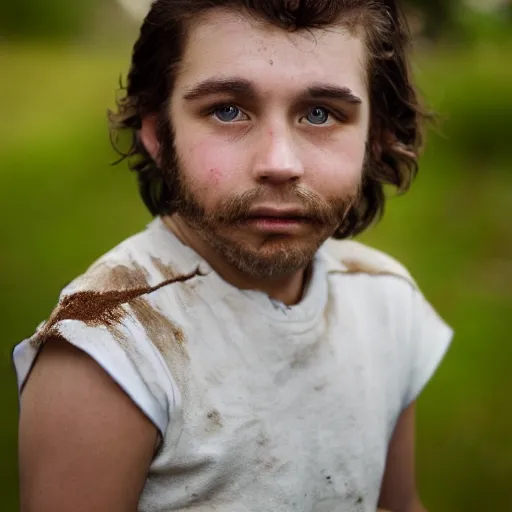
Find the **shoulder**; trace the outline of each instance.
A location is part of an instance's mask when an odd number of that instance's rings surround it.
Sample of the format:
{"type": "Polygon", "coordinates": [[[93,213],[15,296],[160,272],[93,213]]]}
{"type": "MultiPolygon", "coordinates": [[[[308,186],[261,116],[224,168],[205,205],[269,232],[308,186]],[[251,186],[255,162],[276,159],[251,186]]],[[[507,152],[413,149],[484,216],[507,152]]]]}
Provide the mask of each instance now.
{"type": "Polygon", "coordinates": [[[322,255],[327,264],[327,273],[334,278],[333,291],[346,323],[361,336],[366,336],[370,340],[377,340],[380,346],[387,349],[394,347],[395,354],[392,365],[395,381],[400,383],[402,405],[406,406],[412,403],[432,376],[447,350],[453,335],[453,330],[444,321],[425,297],[408,270],[394,258],[382,252],[355,241],[343,241],[329,240],[322,248],[322,255]]]}
{"type": "Polygon", "coordinates": [[[166,286],[184,279],[178,271],[179,265],[172,266],[173,261],[180,261],[179,257],[174,258],[172,247],[167,251],[161,247],[163,234],[155,233],[151,225],[146,230],[125,240],[102,256],[83,273],[62,290],[57,304],[46,321],[41,323],[34,334],[16,347],[13,355],[20,391],[28,379],[40,350],[49,343],[57,341],[69,343],[95,361],[131,398],[159,429],[161,433],[165,432],[167,421],[167,403],[174,403],[175,384],[163,357],[167,354],[167,345],[180,347],[174,353],[181,355],[181,345],[168,341],[181,339],[182,334],[175,319],[179,316],[179,309],[173,286],[166,286]],[[165,287],[165,297],[159,298],[156,292],[165,287]],[[164,314],[161,307],[163,299],[168,307],[164,314]],[[161,259],[167,254],[168,260],[161,259]]]}
{"type": "Polygon", "coordinates": [[[383,334],[385,328],[393,339],[405,339],[410,331],[413,320],[413,306],[416,296],[422,295],[408,269],[393,257],[383,252],[356,241],[330,239],[322,248],[321,256],[324,262],[332,295],[341,311],[350,311],[349,315],[353,327],[366,332],[379,332],[383,334]]]}
{"type": "Polygon", "coordinates": [[[38,348],[52,335],[63,335],[67,327],[79,330],[85,337],[86,331],[91,335],[90,328],[106,332],[127,345],[136,331],[144,338],[150,332],[156,332],[156,338],[169,327],[169,323],[181,318],[179,285],[204,274],[204,270],[187,253],[183,253],[184,249],[170,233],[160,229],[154,220],[146,230],[127,239],[105,254],[61,291],[58,302],[48,319],[39,326],[33,341],[38,348]],[[121,336],[123,328],[126,332],[121,336]]]}
{"type": "Polygon", "coordinates": [[[126,239],[100,257],[81,274],[62,290],[61,297],[72,295],[80,292],[91,291],[103,293],[116,291],[131,290],[137,291],[142,294],[174,281],[180,281],[199,273],[199,263],[187,253],[187,249],[180,244],[163,226],[160,220],[156,219],[148,225],[146,229],[126,239]]]}
{"type": "Polygon", "coordinates": [[[412,288],[417,288],[417,284],[406,267],[393,257],[381,251],[356,241],[350,240],[340,240],[330,239],[322,246],[322,252],[327,262],[328,273],[359,274],[371,276],[389,276],[394,277],[403,282],[407,282],[412,288]]]}

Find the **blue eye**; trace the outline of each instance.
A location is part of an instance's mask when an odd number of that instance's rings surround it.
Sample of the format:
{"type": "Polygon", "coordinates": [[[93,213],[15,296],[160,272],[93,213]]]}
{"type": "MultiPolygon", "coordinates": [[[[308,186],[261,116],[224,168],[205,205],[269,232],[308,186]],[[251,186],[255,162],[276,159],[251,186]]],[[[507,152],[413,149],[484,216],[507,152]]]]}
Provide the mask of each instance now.
{"type": "Polygon", "coordinates": [[[226,105],[215,109],[214,114],[220,121],[225,122],[231,122],[237,119],[241,112],[239,108],[235,106],[231,105],[226,105]]]}
{"type": "Polygon", "coordinates": [[[322,107],[313,107],[309,113],[305,118],[312,124],[317,125],[321,125],[326,123],[329,119],[330,114],[328,110],[322,107]]]}

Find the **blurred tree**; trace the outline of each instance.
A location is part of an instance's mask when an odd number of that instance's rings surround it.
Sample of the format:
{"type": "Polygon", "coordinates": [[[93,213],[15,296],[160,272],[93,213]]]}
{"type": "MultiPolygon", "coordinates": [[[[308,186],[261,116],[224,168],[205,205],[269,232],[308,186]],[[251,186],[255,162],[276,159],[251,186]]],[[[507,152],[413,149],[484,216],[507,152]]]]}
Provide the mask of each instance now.
{"type": "MultiPolygon", "coordinates": [[[[97,7],[109,3],[114,4],[113,0],[108,2],[97,0],[90,0],[81,2],[66,0],[1,0],[0,5],[0,32],[1,36],[24,38],[50,38],[54,39],[74,37],[86,28],[97,7]]],[[[482,5],[480,0],[400,0],[413,22],[412,26],[416,35],[420,35],[429,39],[436,39],[443,35],[456,36],[463,32],[463,13],[468,10],[470,5],[482,5]]],[[[144,15],[152,0],[115,0],[127,12],[139,22],[144,15]]],[[[507,0],[489,0],[489,5],[498,6],[504,11],[511,8],[511,2],[507,0]]]]}
{"type": "Polygon", "coordinates": [[[440,36],[448,31],[453,30],[458,24],[458,14],[465,4],[464,0],[403,0],[403,5],[406,12],[417,21],[415,29],[429,39],[436,39],[440,36]]]}
{"type": "Polygon", "coordinates": [[[72,37],[81,32],[86,26],[98,0],[79,1],[61,0],[1,0],[0,5],[0,33],[3,37],[60,39],[72,37]]]}

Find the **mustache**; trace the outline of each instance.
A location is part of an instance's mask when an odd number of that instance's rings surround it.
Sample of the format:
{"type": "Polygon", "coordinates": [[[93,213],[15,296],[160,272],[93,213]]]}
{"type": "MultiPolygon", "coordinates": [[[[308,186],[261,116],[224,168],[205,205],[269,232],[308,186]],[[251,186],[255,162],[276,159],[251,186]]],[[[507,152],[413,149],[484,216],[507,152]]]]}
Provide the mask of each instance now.
{"type": "Polygon", "coordinates": [[[332,224],[339,223],[345,216],[356,200],[356,195],[344,198],[329,198],[325,199],[310,189],[299,185],[290,187],[271,190],[266,187],[260,187],[252,189],[224,200],[219,204],[215,214],[217,222],[228,224],[242,223],[248,219],[253,208],[262,203],[293,205],[301,210],[301,215],[313,222],[321,224],[332,224]]]}

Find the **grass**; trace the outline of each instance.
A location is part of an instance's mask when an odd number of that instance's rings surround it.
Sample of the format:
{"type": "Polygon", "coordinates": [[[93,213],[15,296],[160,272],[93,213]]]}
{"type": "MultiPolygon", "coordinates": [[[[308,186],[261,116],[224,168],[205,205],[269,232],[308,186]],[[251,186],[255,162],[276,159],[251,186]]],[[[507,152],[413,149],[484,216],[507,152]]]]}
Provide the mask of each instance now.
{"type": "MultiPolygon", "coordinates": [[[[418,74],[423,89],[437,110],[449,114],[440,134],[431,136],[418,179],[409,194],[391,200],[384,220],[362,239],[396,257],[409,267],[429,299],[456,331],[454,343],[440,370],[420,398],[418,428],[418,465],[420,488],[429,508],[438,512],[500,510],[508,504],[512,465],[512,413],[507,405],[511,379],[509,369],[512,353],[508,321],[512,316],[512,228],[509,221],[512,194],[511,153],[505,133],[512,134],[512,69],[504,63],[510,61],[512,49],[479,48],[467,53],[446,49],[418,60],[418,74]]],[[[0,478],[5,488],[0,506],[5,512],[17,510],[16,432],[17,398],[10,356],[12,346],[30,334],[53,307],[61,287],[111,246],[145,225],[149,218],[136,194],[133,176],[123,167],[108,166],[115,156],[109,148],[104,112],[111,103],[120,72],[126,68],[128,54],[120,56],[85,48],[5,46],[0,47],[0,68],[8,71],[9,79],[0,82],[0,109],[4,121],[0,126],[0,230],[3,238],[0,254],[0,308],[3,332],[0,354],[0,379],[6,420],[0,425],[0,478]]]]}

